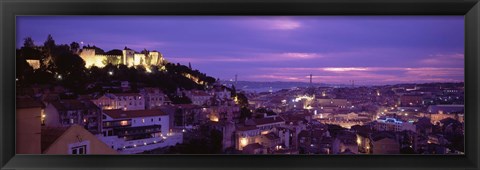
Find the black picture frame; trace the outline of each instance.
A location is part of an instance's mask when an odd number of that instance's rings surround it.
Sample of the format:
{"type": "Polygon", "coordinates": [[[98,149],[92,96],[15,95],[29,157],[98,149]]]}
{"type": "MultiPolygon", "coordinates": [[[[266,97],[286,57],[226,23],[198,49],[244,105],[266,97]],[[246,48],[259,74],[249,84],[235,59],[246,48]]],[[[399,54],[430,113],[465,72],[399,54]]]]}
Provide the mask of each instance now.
{"type": "Polygon", "coordinates": [[[479,169],[480,156],[479,139],[480,120],[478,115],[480,106],[479,78],[480,74],[480,5],[478,0],[275,0],[172,0],[83,0],[0,0],[1,20],[1,32],[0,61],[1,67],[0,90],[0,168],[5,169],[68,169],[102,168],[161,169],[438,169],[456,169],[468,170],[479,169]],[[71,156],[49,155],[15,155],[15,26],[15,17],[21,15],[465,15],[465,114],[466,150],[465,155],[325,155],[294,155],[290,156],[270,155],[117,155],[113,156],[105,155],[71,156]]]}

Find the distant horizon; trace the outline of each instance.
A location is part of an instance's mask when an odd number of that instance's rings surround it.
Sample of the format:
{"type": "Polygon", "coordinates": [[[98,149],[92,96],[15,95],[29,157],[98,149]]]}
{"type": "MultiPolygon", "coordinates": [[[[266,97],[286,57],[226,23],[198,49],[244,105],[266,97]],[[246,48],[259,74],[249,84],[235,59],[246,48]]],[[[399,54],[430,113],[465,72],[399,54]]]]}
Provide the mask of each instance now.
{"type": "Polygon", "coordinates": [[[57,44],[81,43],[81,46],[96,46],[105,50],[122,49],[126,46],[137,51],[145,49],[160,51],[169,62],[187,65],[217,79],[229,80],[238,75],[238,80],[265,82],[309,82],[309,75],[313,74],[313,83],[338,84],[348,84],[353,79],[357,85],[378,84],[393,84],[443,82],[464,82],[464,16],[18,16],[17,21],[17,48],[21,47],[26,37],[32,37],[36,45],[43,44],[48,34],[52,35],[57,44]]]}
{"type": "MultiPolygon", "coordinates": [[[[355,86],[385,86],[392,85],[411,84],[436,84],[434,83],[443,84],[447,84],[464,83],[464,81],[455,82],[451,81],[453,82],[411,82],[399,83],[381,84],[369,84],[371,85],[365,84],[359,84],[355,83],[355,86]]],[[[238,82],[242,82],[261,83],[296,83],[309,84],[309,82],[291,81],[256,81],[240,80],[236,81],[238,82]]],[[[317,84],[334,85],[338,85],[351,86],[351,84],[345,83],[328,83],[316,82],[312,82],[312,84],[317,84]]],[[[220,79],[220,81],[229,82],[235,82],[233,81],[220,79]]]]}

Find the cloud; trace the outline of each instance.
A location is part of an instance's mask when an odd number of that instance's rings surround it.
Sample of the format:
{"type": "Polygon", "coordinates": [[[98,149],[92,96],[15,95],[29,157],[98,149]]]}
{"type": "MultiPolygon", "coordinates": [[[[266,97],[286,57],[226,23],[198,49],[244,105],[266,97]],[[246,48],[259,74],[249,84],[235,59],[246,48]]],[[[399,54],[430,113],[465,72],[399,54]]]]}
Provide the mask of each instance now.
{"type": "Polygon", "coordinates": [[[284,30],[282,31],[290,30],[294,30],[302,27],[302,26],[301,22],[293,20],[293,19],[286,17],[264,17],[260,18],[254,18],[250,20],[246,20],[246,25],[249,27],[257,29],[274,30],[284,30]]]}
{"type": "Polygon", "coordinates": [[[298,28],[301,27],[301,24],[298,22],[291,20],[272,20],[274,21],[269,21],[270,27],[269,27],[270,29],[279,30],[293,30],[298,28]]]}
{"type": "Polygon", "coordinates": [[[264,79],[273,78],[271,79],[277,78],[286,81],[300,81],[307,82],[309,79],[309,74],[313,74],[314,82],[329,83],[335,83],[348,84],[350,80],[355,80],[356,84],[370,85],[375,84],[411,83],[432,82],[459,82],[464,81],[464,68],[444,68],[422,67],[417,68],[401,67],[314,67],[286,67],[281,68],[261,68],[256,72],[263,73],[272,73],[269,75],[264,75],[259,77],[251,76],[251,78],[266,78],[264,79]]]}
{"type": "Polygon", "coordinates": [[[316,53],[312,53],[290,52],[285,53],[260,53],[244,54],[240,56],[218,56],[196,57],[168,57],[170,61],[177,62],[185,62],[200,63],[223,62],[274,62],[299,60],[303,60],[319,58],[325,57],[323,55],[316,53]]]}
{"type": "Polygon", "coordinates": [[[425,64],[430,66],[449,65],[453,63],[463,63],[464,61],[464,54],[459,53],[456,53],[452,54],[441,54],[429,55],[429,57],[420,61],[420,63],[425,64]]]}
{"type": "Polygon", "coordinates": [[[331,67],[329,68],[323,68],[324,71],[341,72],[350,71],[366,71],[369,69],[367,68],[350,67],[331,67]]]}

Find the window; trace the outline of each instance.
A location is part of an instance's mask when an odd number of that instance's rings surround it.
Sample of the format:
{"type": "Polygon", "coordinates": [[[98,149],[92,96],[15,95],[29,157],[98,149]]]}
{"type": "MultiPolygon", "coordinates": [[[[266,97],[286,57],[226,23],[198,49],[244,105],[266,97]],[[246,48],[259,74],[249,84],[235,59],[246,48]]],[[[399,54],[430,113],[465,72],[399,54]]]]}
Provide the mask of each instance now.
{"type": "Polygon", "coordinates": [[[120,121],[120,125],[123,126],[124,126],[128,125],[128,121],[124,120],[122,121],[120,121]]]}
{"type": "Polygon", "coordinates": [[[83,145],[81,146],[74,147],[71,149],[71,153],[74,154],[85,154],[87,153],[86,146],[87,145],[83,145]]]}
{"type": "Polygon", "coordinates": [[[161,121],[161,118],[158,118],[158,121],[161,121]]]}

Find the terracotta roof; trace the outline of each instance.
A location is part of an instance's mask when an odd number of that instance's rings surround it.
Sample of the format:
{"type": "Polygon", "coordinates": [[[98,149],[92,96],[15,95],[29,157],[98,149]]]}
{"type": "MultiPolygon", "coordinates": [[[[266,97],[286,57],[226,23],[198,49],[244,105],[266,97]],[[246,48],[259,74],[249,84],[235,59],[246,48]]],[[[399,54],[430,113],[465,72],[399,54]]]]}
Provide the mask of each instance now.
{"type": "Polygon", "coordinates": [[[143,110],[134,110],[124,111],[120,109],[115,109],[113,110],[104,110],[103,113],[115,119],[125,118],[129,118],[146,117],[156,116],[169,115],[159,109],[143,110]]]}
{"type": "Polygon", "coordinates": [[[163,94],[163,91],[158,88],[148,87],[146,87],[142,90],[146,93],[157,93],[157,92],[161,94],[163,94]]]}
{"type": "Polygon", "coordinates": [[[264,147],[260,144],[258,143],[252,143],[254,144],[249,144],[242,148],[245,150],[252,150],[262,148],[264,147]]]}
{"type": "Polygon", "coordinates": [[[275,134],[273,133],[267,133],[269,134],[264,135],[267,139],[271,140],[275,140],[280,138],[275,134]]]}
{"type": "Polygon", "coordinates": [[[41,132],[41,148],[42,152],[44,151],[52,144],[63,134],[70,128],[68,127],[42,127],[41,132]]]}
{"type": "Polygon", "coordinates": [[[253,122],[257,125],[269,124],[274,123],[284,122],[285,120],[283,118],[279,117],[270,117],[272,118],[267,118],[253,119],[253,122]]]}
{"type": "Polygon", "coordinates": [[[248,131],[258,129],[256,126],[244,126],[240,127],[237,127],[237,131],[248,131]]]}
{"type": "Polygon", "coordinates": [[[190,94],[197,96],[211,96],[209,94],[203,91],[194,91],[190,94]]]}
{"type": "Polygon", "coordinates": [[[111,93],[112,95],[119,96],[143,96],[141,94],[137,93],[111,93]]]}
{"type": "Polygon", "coordinates": [[[381,132],[373,133],[372,136],[372,140],[375,141],[376,141],[386,138],[394,139],[395,141],[395,133],[387,131],[383,131],[381,132]]]}
{"type": "Polygon", "coordinates": [[[200,106],[191,104],[176,104],[174,105],[178,108],[187,109],[191,109],[202,108],[200,106]]]}

